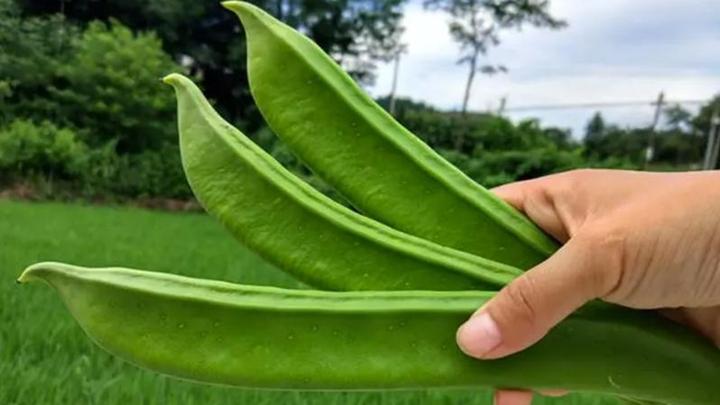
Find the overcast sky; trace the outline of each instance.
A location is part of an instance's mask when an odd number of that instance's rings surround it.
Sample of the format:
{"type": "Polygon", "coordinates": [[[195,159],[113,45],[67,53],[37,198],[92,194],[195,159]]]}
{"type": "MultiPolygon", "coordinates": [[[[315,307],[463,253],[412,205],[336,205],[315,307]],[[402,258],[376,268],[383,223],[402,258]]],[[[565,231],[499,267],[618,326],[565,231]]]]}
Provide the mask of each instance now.
{"type": "MultiPolygon", "coordinates": [[[[502,34],[500,47],[490,49],[486,62],[504,64],[510,69],[509,73],[490,77],[482,75],[477,77],[470,103],[470,110],[495,109],[504,95],[509,108],[532,105],[653,100],[662,89],[669,100],[706,99],[720,92],[720,0],[551,0],[553,15],[566,19],[570,26],[557,31],[528,28],[518,31],[508,31],[502,34]]],[[[406,29],[404,40],[408,45],[408,52],[401,61],[398,94],[427,102],[442,109],[458,109],[461,103],[466,74],[466,66],[457,66],[458,48],[448,34],[446,14],[424,11],[419,0],[412,0],[405,10],[404,25],[406,29]]],[[[569,109],[565,110],[510,112],[512,118],[539,117],[543,123],[570,128],[578,135],[595,109],[569,109]]],[[[652,119],[652,106],[646,106],[600,109],[609,121],[628,126],[648,125],[652,119]]],[[[379,65],[377,82],[370,90],[374,97],[387,94],[391,85],[392,65],[379,65]]]]}

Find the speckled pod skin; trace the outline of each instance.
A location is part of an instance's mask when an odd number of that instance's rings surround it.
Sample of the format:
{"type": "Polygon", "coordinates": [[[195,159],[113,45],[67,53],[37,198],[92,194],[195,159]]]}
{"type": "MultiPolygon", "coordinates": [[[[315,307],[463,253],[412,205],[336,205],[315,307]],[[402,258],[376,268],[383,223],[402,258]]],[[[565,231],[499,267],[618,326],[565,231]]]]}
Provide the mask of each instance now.
{"type": "Polygon", "coordinates": [[[412,291],[382,292],[329,292],[294,290],[241,285],[118,268],[90,269],[55,263],[40,263],[27,268],[18,281],[43,280],[55,289],[87,334],[105,350],[140,366],[176,377],[207,383],[270,389],[332,390],[376,390],[439,387],[527,387],[536,389],[562,387],[575,391],[618,394],[673,404],[692,405],[720,403],[717,378],[720,373],[720,350],[674,323],[648,313],[618,310],[606,305],[589,305],[569,317],[532,348],[502,360],[480,361],[464,355],[455,344],[455,330],[472,312],[490,298],[492,293],[412,291]]]}
{"type": "Polygon", "coordinates": [[[525,217],[466,176],[398,123],[380,107],[328,56],[312,41],[251,4],[230,0],[222,4],[239,16],[245,29],[248,46],[248,72],[251,91],[258,107],[272,129],[306,165],[337,190],[361,212],[397,229],[441,244],[524,269],[531,267],[549,256],[557,248],[556,244],[525,217]]]}

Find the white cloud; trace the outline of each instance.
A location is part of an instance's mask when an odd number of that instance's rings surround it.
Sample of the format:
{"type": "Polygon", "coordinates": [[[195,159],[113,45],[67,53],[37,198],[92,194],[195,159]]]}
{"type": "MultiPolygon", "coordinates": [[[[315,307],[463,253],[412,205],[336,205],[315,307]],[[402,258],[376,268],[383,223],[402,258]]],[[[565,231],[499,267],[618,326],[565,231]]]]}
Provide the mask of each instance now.
{"type": "MultiPolygon", "coordinates": [[[[508,74],[490,77],[477,76],[470,104],[472,109],[483,110],[496,107],[501,97],[508,97],[508,107],[526,105],[601,102],[628,100],[653,100],[662,89],[669,99],[707,99],[720,91],[720,12],[712,12],[717,6],[716,2],[708,0],[612,0],[596,1],[552,0],[553,15],[567,19],[571,26],[561,31],[540,30],[532,28],[504,33],[500,46],[490,51],[488,62],[506,64],[510,70],[508,74]]],[[[444,108],[459,108],[466,76],[465,66],[456,66],[458,51],[447,31],[447,18],[443,13],[424,10],[418,2],[411,2],[406,9],[404,23],[407,31],[404,38],[409,48],[401,63],[398,93],[444,108]]],[[[514,118],[535,116],[550,124],[572,128],[578,133],[594,110],[554,110],[517,113],[510,114],[514,118]]],[[[652,106],[603,109],[604,115],[622,125],[645,125],[651,120],[652,106]]],[[[382,65],[378,72],[378,81],[371,90],[374,95],[386,94],[391,85],[392,65],[382,65]]]]}

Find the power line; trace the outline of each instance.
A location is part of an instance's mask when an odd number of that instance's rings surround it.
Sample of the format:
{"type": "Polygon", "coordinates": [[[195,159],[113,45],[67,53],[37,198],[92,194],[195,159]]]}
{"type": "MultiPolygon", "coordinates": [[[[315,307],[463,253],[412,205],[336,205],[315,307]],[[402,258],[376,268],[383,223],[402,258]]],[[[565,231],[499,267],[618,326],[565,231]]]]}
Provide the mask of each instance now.
{"type": "MultiPolygon", "coordinates": [[[[503,111],[510,112],[528,111],[549,110],[578,109],[607,108],[612,108],[632,106],[655,106],[657,100],[650,100],[646,101],[626,101],[604,102],[576,103],[556,104],[534,105],[511,107],[505,107],[503,111]]],[[[685,100],[665,100],[664,104],[682,104],[686,105],[691,104],[703,104],[709,101],[706,99],[699,100],[691,99],[685,100]]]]}

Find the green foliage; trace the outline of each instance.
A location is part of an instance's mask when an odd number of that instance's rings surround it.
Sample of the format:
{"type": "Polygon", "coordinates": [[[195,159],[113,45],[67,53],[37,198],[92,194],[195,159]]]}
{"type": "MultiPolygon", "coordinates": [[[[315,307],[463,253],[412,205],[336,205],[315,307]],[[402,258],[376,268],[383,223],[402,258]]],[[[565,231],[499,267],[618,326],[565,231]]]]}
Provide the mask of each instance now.
{"type": "MultiPolygon", "coordinates": [[[[180,61],[181,56],[192,72],[202,72],[201,86],[209,97],[217,102],[219,111],[233,123],[242,120],[251,123],[249,130],[254,131],[263,126],[260,116],[252,104],[246,79],[244,37],[235,17],[216,1],[172,0],[143,1],[137,0],[78,0],[58,2],[27,0],[16,0],[25,14],[45,16],[59,12],[61,7],[65,16],[74,23],[85,25],[97,20],[107,22],[115,18],[134,31],[154,30],[162,41],[166,51],[180,61]]],[[[253,2],[284,21],[308,34],[323,48],[339,61],[358,79],[368,82],[372,81],[375,63],[388,58],[398,39],[402,0],[258,0],[253,2]]]]}
{"type": "Polygon", "coordinates": [[[604,118],[600,112],[596,112],[591,118],[588,122],[585,129],[585,137],[586,141],[603,136],[606,130],[606,124],[604,118]]]}
{"type": "Polygon", "coordinates": [[[655,148],[654,161],[677,166],[689,165],[700,162],[703,158],[703,153],[706,141],[704,136],[691,133],[682,132],[677,130],[660,131],[656,136],[656,144],[655,148]]]}
{"type": "MultiPolygon", "coordinates": [[[[651,133],[649,128],[621,128],[617,126],[607,124],[600,113],[596,113],[587,124],[584,141],[585,147],[585,157],[592,162],[604,161],[608,162],[622,160],[622,167],[642,168],[644,164],[646,149],[650,141],[651,133]]],[[[673,165],[683,167],[688,167],[699,162],[702,158],[705,142],[704,136],[698,134],[699,130],[691,128],[691,114],[677,106],[664,110],[668,127],[655,131],[654,137],[655,150],[652,164],[673,165]]]]}
{"type": "Polygon", "coordinates": [[[68,62],[71,56],[74,42],[78,35],[77,28],[67,22],[62,15],[55,15],[39,18],[22,18],[13,0],[0,0],[0,124],[6,124],[18,117],[32,118],[38,120],[49,119],[53,120],[58,117],[57,103],[50,99],[48,89],[62,80],[58,73],[61,67],[68,62]]]}
{"type": "Polygon", "coordinates": [[[684,108],[680,104],[675,104],[668,107],[663,110],[663,113],[668,126],[673,129],[677,130],[681,130],[690,126],[693,117],[692,113],[684,108]]]}
{"type": "Polygon", "coordinates": [[[159,196],[173,198],[188,198],[192,195],[188,185],[181,165],[179,148],[174,144],[168,144],[157,150],[147,150],[137,154],[121,156],[117,178],[112,191],[122,195],[137,196],[159,196]]]}
{"type": "Polygon", "coordinates": [[[644,159],[646,149],[648,142],[649,131],[645,129],[636,129],[628,130],[622,129],[612,126],[600,133],[595,134],[591,137],[585,138],[586,154],[589,158],[602,160],[614,156],[622,156],[640,165],[644,159]]]}
{"type": "Polygon", "coordinates": [[[135,35],[126,27],[114,22],[108,26],[102,23],[96,22],[90,24],[78,41],[70,61],[59,69],[64,85],[51,88],[51,92],[57,103],[58,115],[68,124],[82,129],[90,145],[98,145],[116,139],[118,153],[137,153],[147,149],[159,149],[164,143],[173,141],[175,136],[174,119],[175,103],[171,93],[166,90],[159,80],[165,73],[181,70],[162,49],[159,39],[153,33],[142,33],[135,35]]]}
{"type": "Polygon", "coordinates": [[[87,155],[83,163],[83,170],[77,178],[77,182],[83,194],[87,196],[106,195],[130,198],[147,197],[182,198],[188,198],[192,195],[182,170],[179,151],[177,146],[173,144],[165,144],[158,150],[148,150],[135,154],[116,154],[113,142],[102,147],[94,149],[87,155]]]}
{"type": "Polygon", "coordinates": [[[572,150],[562,150],[551,146],[524,150],[510,150],[489,152],[483,151],[473,156],[464,155],[454,151],[442,150],[442,155],[470,177],[487,187],[492,187],[518,180],[528,179],[580,167],[585,163],[579,148],[572,150]]]}
{"type": "Polygon", "coordinates": [[[157,150],[148,150],[135,154],[117,154],[114,141],[100,147],[90,148],[80,139],[72,129],[58,127],[46,120],[38,124],[28,120],[19,119],[0,129],[0,184],[23,179],[37,180],[39,188],[49,193],[54,191],[45,184],[51,179],[62,181],[66,192],[74,190],[88,197],[103,196],[115,196],[123,198],[152,197],[189,198],[191,194],[182,170],[178,146],[167,143],[157,150]]]}
{"type": "Polygon", "coordinates": [[[579,145],[571,139],[569,131],[558,128],[543,128],[537,120],[523,120],[516,124],[506,118],[495,115],[481,113],[463,114],[451,112],[438,111],[421,104],[413,103],[407,100],[399,99],[397,104],[396,118],[410,130],[416,134],[433,148],[447,150],[454,150],[468,156],[484,151],[513,150],[522,150],[553,146],[563,149],[572,149],[579,145]]]}
{"type": "Polygon", "coordinates": [[[83,158],[87,150],[86,145],[78,139],[74,131],[66,128],[59,128],[46,120],[38,124],[31,121],[19,119],[0,129],[0,173],[7,177],[16,177],[34,175],[56,176],[67,178],[76,175],[81,171],[83,158]]]}
{"type": "Polygon", "coordinates": [[[505,118],[490,114],[464,114],[438,111],[422,104],[400,99],[397,104],[397,119],[470,177],[482,184],[489,187],[517,180],[530,178],[580,167],[585,163],[580,144],[571,138],[569,131],[560,128],[542,127],[538,120],[523,120],[516,124],[505,118]]]}
{"type": "Polygon", "coordinates": [[[482,155],[473,160],[476,166],[470,168],[469,174],[488,186],[499,185],[493,181],[498,176],[504,176],[513,181],[529,179],[553,173],[574,169],[582,166],[583,160],[579,149],[572,151],[563,151],[551,146],[526,150],[514,150],[482,155]],[[477,170],[478,174],[474,174],[477,170]]]}
{"type": "Polygon", "coordinates": [[[188,197],[190,193],[182,172],[175,140],[175,102],[173,96],[158,79],[168,72],[181,70],[163,50],[160,40],[152,33],[133,34],[130,29],[115,22],[108,24],[98,22],[90,23],[83,32],[59,15],[24,18],[12,0],[0,0],[0,91],[0,171],[5,182],[26,178],[44,184],[50,179],[62,180],[67,188],[81,191],[88,196],[108,194],[124,197],[153,196],[188,197]]]}
{"type": "Polygon", "coordinates": [[[44,17],[23,18],[11,0],[0,0],[0,79],[0,104],[3,108],[0,123],[8,123],[17,117],[28,118],[39,121],[48,119],[63,127],[73,128],[93,147],[116,139],[119,153],[139,152],[147,148],[157,149],[165,142],[174,140],[174,99],[158,79],[169,72],[181,70],[163,50],[160,40],[152,33],[133,34],[130,29],[113,21],[109,26],[99,22],[91,23],[83,33],[61,15],[55,14],[44,17]]]}
{"type": "Polygon", "coordinates": [[[702,106],[699,113],[691,120],[693,128],[697,131],[702,133],[703,135],[707,134],[710,128],[712,115],[716,112],[720,115],[720,94],[718,94],[708,103],[702,106]]]}

